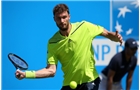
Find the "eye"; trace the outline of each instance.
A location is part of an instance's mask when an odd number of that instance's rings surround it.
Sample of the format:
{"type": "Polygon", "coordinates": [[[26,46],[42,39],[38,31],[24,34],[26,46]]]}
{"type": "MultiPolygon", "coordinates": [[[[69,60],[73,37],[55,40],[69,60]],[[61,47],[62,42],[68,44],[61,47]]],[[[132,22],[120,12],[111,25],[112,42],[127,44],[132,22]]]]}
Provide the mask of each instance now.
{"type": "Polygon", "coordinates": [[[64,19],[68,16],[64,16],[62,18],[64,19]]]}

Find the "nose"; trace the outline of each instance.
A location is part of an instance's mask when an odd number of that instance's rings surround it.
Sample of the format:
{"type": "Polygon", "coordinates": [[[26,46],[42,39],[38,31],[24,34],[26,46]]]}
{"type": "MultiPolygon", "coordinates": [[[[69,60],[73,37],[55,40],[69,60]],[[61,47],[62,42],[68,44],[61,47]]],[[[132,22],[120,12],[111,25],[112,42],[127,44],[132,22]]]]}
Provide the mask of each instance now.
{"type": "Polygon", "coordinates": [[[64,19],[62,18],[59,20],[62,22],[64,22],[64,19]]]}

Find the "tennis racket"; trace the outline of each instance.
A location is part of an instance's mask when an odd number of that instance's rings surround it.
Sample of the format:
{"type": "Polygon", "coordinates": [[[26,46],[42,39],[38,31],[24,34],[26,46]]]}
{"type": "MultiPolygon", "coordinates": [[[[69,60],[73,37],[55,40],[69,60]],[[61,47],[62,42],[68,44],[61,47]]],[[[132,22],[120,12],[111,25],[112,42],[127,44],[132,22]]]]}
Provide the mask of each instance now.
{"type": "Polygon", "coordinates": [[[15,54],[11,53],[10,54],[9,52],[8,57],[11,62],[15,67],[17,69],[23,70],[27,70],[28,68],[28,64],[20,57],[15,54]]]}

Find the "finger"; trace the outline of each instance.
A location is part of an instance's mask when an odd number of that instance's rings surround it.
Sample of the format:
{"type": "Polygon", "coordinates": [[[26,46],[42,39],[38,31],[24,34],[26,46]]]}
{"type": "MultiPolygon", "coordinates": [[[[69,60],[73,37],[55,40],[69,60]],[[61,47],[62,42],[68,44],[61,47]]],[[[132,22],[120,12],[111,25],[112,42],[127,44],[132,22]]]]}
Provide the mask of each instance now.
{"type": "Polygon", "coordinates": [[[17,79],[22,80],[24,77],[25,76],[21,74],[20,73],[18,77],[17,75],[17,79]]]}
{"type": "Polygon", "coordinates": [[[19,79],[20,77],[21,72],[17,70],[15,74],[16,78],[19,79]]]}
{"type": "Polygon", "coordinates": [[[120,46],[122,46],[122,42],[120,42],[120,46]]]}
{"type": "Polygon", "coordinates": [[[118,30],[116,30],[116,35],[118,35],[118,30]]]}
{"type": "Polygon", "coordinates": [[[19,74],[17,71],[16,76],[20,74],[20,72],[19,74]]]}
{"type": "Polygon", "coordinates": [[[121,46],[123,41],[122,38],[122,37],[119,33],[117,36],[117,37],[119,40],[121,46]]]}
{"type": "Polygon", "coordinates": [[[20,74],[20,72],[16,71],[15,76],[16,74],[16,76],[20,74]]]}
{"type": "Polygon", "coordinates": [[[16,73],[16,78],[19,78],[20,77],[20,73],[16,73]]]}
{"type": "Polygon", "coordinates": [[[24,77],[21,75],[19,75],[18,78],[20,80],[24,77]]]}
{"type": "Polygon", "coordinates": [[[120,42],[120,46],[122,46],[123,40],[121,38],[120,42]]]}
{"type": "Polygon", "coordinates": [[[119,40],[121,37],[121,36],[122,35],[118,34],[116,35],[119,40]]]}
{"type": "Polygon", "coordinates": [[[18,68],[16,71],[16,73],[22,73],[22,70],[21,72],[18,68]]]}
{"type": "Polygon", "coordinates": [[[23,78],[25,77],[21,74],[20,77],[23,78]]]}

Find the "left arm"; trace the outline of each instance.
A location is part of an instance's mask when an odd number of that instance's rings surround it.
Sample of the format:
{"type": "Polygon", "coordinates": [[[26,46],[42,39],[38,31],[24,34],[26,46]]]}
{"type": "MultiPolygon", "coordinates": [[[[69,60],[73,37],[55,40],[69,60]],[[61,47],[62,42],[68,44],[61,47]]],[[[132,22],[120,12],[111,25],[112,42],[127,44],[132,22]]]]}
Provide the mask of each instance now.
{"type": "Polygon", "coordinates": [[[130,90],[131,85],[132,81],[133,70],[132,70],[130,71],[129,71],[127,76],[126,83],[126,90],[130,90]]]}
{"type": "Polygon", "coordinates": [[[100,35],[105,37],[111,40],[111,41],[120,42],[121,46],[122,44],[123,40],[122,42],[122,36],[117,32],[119,31],[114,32],[110,32],[105,29],[104,29],[102,33],[100,35]]]}

